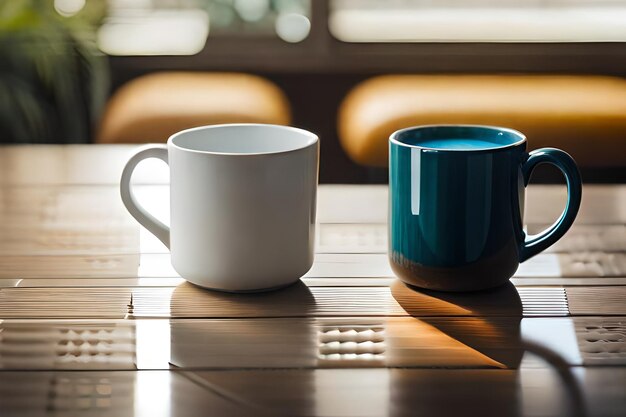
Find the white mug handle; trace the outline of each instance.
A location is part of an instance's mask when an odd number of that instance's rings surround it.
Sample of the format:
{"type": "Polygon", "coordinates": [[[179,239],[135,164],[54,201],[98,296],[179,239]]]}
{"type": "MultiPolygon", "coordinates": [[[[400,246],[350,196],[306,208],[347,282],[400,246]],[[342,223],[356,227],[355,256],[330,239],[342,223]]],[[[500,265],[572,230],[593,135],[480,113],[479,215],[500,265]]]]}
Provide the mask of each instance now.
{"type": "Polygon", "coordinates": [[[152,233],[169,249],[170,245],[170,228],[164,224],[140,206],[131,189],[130,183],[132,174],[138,163],[147,158],[157,158],[162,160],[168,164],[168,153],[166,145],[154,145],[143,149],[130,158],[123,170],[120,183],[120,192],[122,201],[129,212],[139,223],[152,233]]]}

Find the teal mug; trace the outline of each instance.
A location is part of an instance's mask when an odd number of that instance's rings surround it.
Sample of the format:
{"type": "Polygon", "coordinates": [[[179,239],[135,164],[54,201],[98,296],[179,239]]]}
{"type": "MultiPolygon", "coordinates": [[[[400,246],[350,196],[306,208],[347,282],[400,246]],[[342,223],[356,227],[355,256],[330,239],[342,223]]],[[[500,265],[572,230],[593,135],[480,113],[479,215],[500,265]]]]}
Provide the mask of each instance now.
{"type": "Polygon", "coordinates": [[[579,209],[582,193],[581,177],[574,161],[566,152],[552,148],[545,148],[526,153],[526,137],[518,131],[498,127],[467,125],[433,125],[406,128],[392,134],[389,141],[389,190],[390,200],[389,223],[389,258],[394,273],[407,284],[434,290],[451,291],[473,291],[495,287],[506,283],[513,275],[521,263],[544,250],[563,236],[572,224],[579,209]],[[560,218],[550,227],[537,235],[527,236],[523,228],[525,189],[534,168],[541,163],[553,164],[563,172],[567,183],[568,197],[566,206],[560,218]]]}

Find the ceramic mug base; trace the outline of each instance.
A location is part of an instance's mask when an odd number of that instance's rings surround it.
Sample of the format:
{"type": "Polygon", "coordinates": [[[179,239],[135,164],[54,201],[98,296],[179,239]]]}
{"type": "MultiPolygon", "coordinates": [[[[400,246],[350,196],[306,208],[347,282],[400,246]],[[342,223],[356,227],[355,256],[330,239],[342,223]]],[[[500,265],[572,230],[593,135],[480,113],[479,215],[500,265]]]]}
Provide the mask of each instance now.
{"type": "Polygon", "coordinates": [[[501,286],[507,283],[517,269],[517,265],[495,265],[491,263],[480,262],[472,266],[453,268],[441,268],[424,266],[411,261],[398,254],[394,254],[389,257],[391,267],[394,273],[400,280],[409,285],[430,290],[453,292],[481,291],[501,286]]]}
{"type": "Polygon", "coordinates": [[[254,289],[247,289],[239,290],[225,289],[207,286],[186,279],[186,281],[196,286],[206,290],[221,292],[226,293],[239,294],[262,293],[275,291],[283,289],[291,286],[302,281],[299,279],[283,284],[278,285],[270,287],[254,289]]]}

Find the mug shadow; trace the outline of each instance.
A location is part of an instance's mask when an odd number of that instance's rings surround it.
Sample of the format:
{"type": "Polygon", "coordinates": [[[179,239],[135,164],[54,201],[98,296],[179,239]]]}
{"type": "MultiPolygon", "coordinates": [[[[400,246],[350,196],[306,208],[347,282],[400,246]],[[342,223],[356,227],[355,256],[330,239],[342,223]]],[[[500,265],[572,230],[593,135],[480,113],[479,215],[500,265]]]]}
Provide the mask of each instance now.
{"type": "Polygon", "coordinates": [[[568,393],[572,404],[569,415],[578,416],[586,416],[584,400],[579,386],[569,364],[562,356],[548,347],[535,342],[525,340],[521,331],[521,322],[523,318],[523,303],[515,286],[509,282],[500,287],[484,291],[468,293],[456,293],[432,291],[410,286],[397,279],[391,286],[392,296],[408,314],[431,325],[456,340],[482,353],[510,369],[519,369],[525,352],[529,352],[539,357],[556,370],[568,393]]]}
{"type": "Polygon", "coordinates": [[[521,325],[523,314],[522,302],[514,285],[510,283],[494,289],[469,294],[441,292],[419,289],[407,285],[397,279],[391,286],[391,294],[407,313],[436,328],[456,340],[480,352],[508,368],[518,368],[524,352],[522,348],[521,325]]]}
{"type": "MultiPolygon", "coordinates": [[[[251,415],[276,415],[274,407],[266,404],[239,384],[232,386],[222,379],[211,380],[209,370],[278,370],[315,367],[317,359],[317,333],[311,317],[316,308],[315,298],[308,287],[301,280],[291,285],[274,291],[261,293],[229,293],[208,290],[186,282],[180,285],[174,290],[170,303],[170,365],[183,371],[181,375],[226,399],[242,406],[242,410],[251,415]]],[[[300,409],[314,409],[316,399],[309,395],[313,377],[291,379],[287,391],[301,400],[300,409]]]]}
{"type": "Polygon", "coordinates": [[[315,309],[315,299],[309,288],[299,280],[292,285],[275,291],[260,294],[248,293],[228,293],[207,290],[186,282],[180,285],[174,290],[170,303],[170,365],[183,368],[231,368],[281,368],[314,366],[316,358],[317,334],[311,317],[315,309]]]}

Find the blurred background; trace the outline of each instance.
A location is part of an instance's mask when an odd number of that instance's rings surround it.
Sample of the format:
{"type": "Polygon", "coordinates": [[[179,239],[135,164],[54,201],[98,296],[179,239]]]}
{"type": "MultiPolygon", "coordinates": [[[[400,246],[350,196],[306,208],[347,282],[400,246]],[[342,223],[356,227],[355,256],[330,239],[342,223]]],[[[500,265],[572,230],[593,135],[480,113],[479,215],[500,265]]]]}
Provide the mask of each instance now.
{"type": "MultiPolygon", "coordinates": [[[[289,124],[316,132],[321,138],[321,183],[385,183],[386,139],[391,131],[407,126],[440,122],[498,124],[517,128],[528,134],[531,149],[548,144],[570,151],[580,162],[586,182],[626,182],[626,0],[279,0],[5,0],[0,3],[0,143],[134,143],[164,141],[173,131],[209,123],[254,122],[289,124]]],[[[538,175],[545,181],[559,180],[559,176],[548,169],[538,175]]]]}

